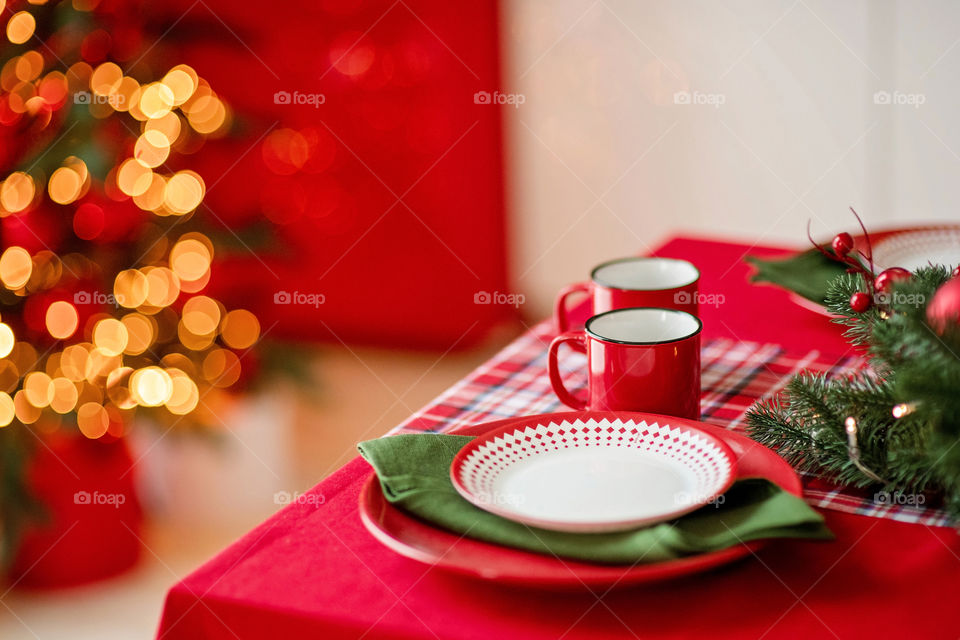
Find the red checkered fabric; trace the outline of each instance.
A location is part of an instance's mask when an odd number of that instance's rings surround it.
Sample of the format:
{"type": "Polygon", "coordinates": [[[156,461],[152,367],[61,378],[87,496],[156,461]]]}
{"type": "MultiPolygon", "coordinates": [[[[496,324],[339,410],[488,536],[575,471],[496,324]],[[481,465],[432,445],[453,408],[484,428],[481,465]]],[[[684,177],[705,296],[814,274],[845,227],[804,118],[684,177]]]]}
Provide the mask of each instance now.
{"type": "MultiPolygon", "coordinates": [[[[459,427],[519,416],[539,414],[566,410],[553,392],[547,374],[547,348],[553,336],[551,323],[545,320],[523,335],[393,430],[392,433],[447,432],[459,427]]],[[[832,375],[842,375],[864,367],[863,358],[850,355],[839,359],[815,350],[804,353],[790,353],[778,345],[718,339],[707,342],[702,349],[702,420],[742,433],[746,411],[758,400],[776,393],[800,370],[825,371],[832,375]]],[[[916,504],[923,496],[878,493],[831,485],[813,476],[804,476],[805,499],[814,506],[859,514],[938,526],[949,526],[952,522],[939,504],[916,504]]],[[[586,358],[582,354],[569,352],[560,359],[567,388],[576,389],[585,385],[586,358]]]]}

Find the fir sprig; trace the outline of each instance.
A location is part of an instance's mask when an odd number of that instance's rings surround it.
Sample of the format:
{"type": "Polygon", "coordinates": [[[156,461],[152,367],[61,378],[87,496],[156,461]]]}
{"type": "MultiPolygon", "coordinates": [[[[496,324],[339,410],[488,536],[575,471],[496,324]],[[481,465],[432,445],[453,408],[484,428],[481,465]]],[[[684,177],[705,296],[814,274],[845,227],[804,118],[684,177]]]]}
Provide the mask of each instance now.
{"type": "Polygon", "coordinates": [[[907,492],[942,491],[950,511],[960,517],[960,332],[937,333],[926,322],[925,309],[937,288],[951,276],[942,265],[919,268],[908,281],[897,282],[889,293],[867,291],[861,274],[842,273],[827,287],[826,308],[835,315],[834,321],[847,327],[844,335],[853,345],[865,348],[872,369],[849,376],[829,378],[824,374],[802,373],[793,378],[779,396],[759,402],[747,414],[749,432],[755,439],[778,450],[781,455],[800,470],[818,473],[839,483],[907,492]],[[850,309],[851,296],[862,291],[875,297],[869,308],[859,313],[850,309]],[[848,418],[855,420],[857,444],[856,460],[851,451],[845,426],[848,418]]]}

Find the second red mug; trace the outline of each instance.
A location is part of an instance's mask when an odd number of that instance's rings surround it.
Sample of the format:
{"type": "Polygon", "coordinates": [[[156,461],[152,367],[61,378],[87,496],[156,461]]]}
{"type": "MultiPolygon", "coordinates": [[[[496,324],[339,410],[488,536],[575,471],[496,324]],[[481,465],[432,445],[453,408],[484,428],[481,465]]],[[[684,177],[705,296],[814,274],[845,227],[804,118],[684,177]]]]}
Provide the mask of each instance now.
{"type": "Polygon", "coordinates": [[[566,299],[574,293],[587,293],[592,299],[592,315],[616,309],[635,307],[654,307],[681,310],[699,316],[698,297],[699,271],[691,262],[678,259],[654,257],[630,257],[602,263],[592,270],[590,281],[573,284],[561,290],[556,300],[554,316],[557,333],[563,333],[570,328],[566,299]]]}
{"type": "Polygon", "coordinates": [[[572,331],[559,335],[551,342],[548,353],[548,365],[551,384],[561,401],[574,409],[640,411],[670,415],[697,420],[700,416],[700,336],[702,324],[698,318],[686,312],[659,308],[630,308],[610,311],[590,317],[582,331],[572,331]],[[587,396],[585,400],[577,397],[564,386],[558,363],[558,350],[563,343],[587,355],[588,365],[587,396]]]}

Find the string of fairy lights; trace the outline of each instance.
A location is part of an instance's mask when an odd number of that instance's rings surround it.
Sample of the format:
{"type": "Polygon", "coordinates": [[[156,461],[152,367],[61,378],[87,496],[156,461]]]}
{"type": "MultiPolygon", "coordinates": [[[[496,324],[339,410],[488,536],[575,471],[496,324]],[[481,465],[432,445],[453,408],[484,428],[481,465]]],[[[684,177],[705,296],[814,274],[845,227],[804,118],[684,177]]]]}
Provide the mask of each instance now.
{"type": "MultiPolygon", "coordinates": [[[[246,309],[227,310],[220,302],[202,293],[210,280],[215,248],[209,236],[194,230],[184,233],[155,233],[137,266],[112,274],[80,249],[60,255],[46,249],[34,252],[10,243],[0,255],[0,282],[15,310],[0,313],[0,428],[17,422],[45,429],[59,429],[66,416],[75,416],[79,432],[90,438],[123,434],[126,414],[138,407],[161,408],[173,418],[197,413],[213,401],[200,400],[236,383],[241,374],[240,354],[261,337],[258,319],[246,309]],[[76,283],[89,277],[107,281],[108,293],[76,291],[76,283]],[[28,299],[64,289],[73,294],[42,303],[40,311],[28,311],[28,299]]],[[[85,108],[94,119],[123,118],[139,129],[129,157],[121,157],[99,181],[79,155],[66,155],[49,174],[34,168],[10,172],[0,183],[0,218],[28,215],[39,206],[55,206],[72,214],[72,232],[80,241],[96,241],[109,225],[109,203],[132,202],[138,209],[155,218],[190,218],[204,199],[206,187],[201,175],[187,169],[171,171],[164,168],[171,155],[193,153],[208,138],[223,135],[230,124],[230,109],[189,65],[175,65],[158,81],[141,83],[110,60],[93,65],[81,60],[66,68],[41,45],[11,56],[0,70],[0,121],[5,125],[32,119],[45,127],[59,110],[85,108]]],[[[5,35],[11,45],[31,46],[38,23],[28,8],[13,13],[6,22],[5,35]]],[[[93,0],[72,0],[72,10],[89,11],[97,6],[93,0]]]]}

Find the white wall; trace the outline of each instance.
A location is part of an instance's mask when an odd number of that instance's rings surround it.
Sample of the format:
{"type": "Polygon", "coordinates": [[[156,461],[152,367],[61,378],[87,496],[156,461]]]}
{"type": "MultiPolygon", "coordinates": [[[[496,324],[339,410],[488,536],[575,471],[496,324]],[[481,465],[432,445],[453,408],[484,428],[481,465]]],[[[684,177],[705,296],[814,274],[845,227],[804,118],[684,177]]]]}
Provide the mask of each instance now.
{"type": "Polygon", "coordinates": [[[915,221],[958,220],[960,161],[960,90],[960,5],[948,2],[909,2],[789,0],[747,0],[678,2],[515,0],[504,3],[503,34],[507,56],[503,91],[522,93],[526,101],[518,108],[503,105],[508,131],[508,185],[512,217],[514,288],[526,294],[532,315],[547,314],[554,292],[565,283],[584,278],[591,265],[610,257],[635,253],[679,231],[726,236],[747,241],[802,245],[808,218],[819,237],[856,224],[846,208],[853,205],[873,229],[915,221]],[[876,91],[886,91],[903,100],[903,94],[919,94],[920,106],[874,103],[876,91]],[[721,105],[675,104],[674,93],[712,94],[721,105]]]}

